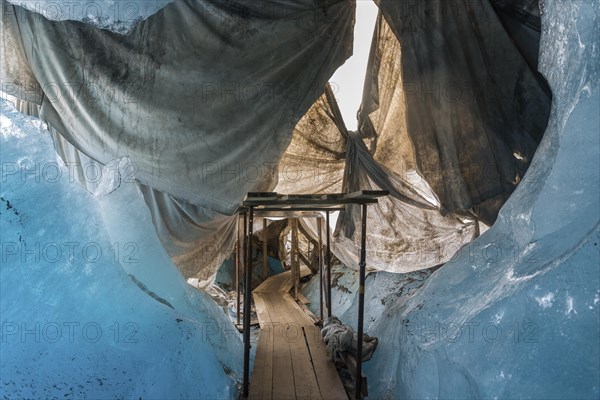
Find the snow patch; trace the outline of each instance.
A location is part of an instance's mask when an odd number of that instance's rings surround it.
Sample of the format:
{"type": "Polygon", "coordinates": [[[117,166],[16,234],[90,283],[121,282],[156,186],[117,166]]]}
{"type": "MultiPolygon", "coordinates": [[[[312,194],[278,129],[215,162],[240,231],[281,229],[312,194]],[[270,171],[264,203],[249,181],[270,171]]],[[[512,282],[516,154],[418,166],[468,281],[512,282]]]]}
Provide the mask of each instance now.
{"type": "Polygon", "coordinates": [[[546,296],[540,297],[535,297],[535,299],[538,303],[540,307],[544,309],[552,307],[554,301],[555,295],[554,293],[550,292],[545,295],[546,296]]]}
{"type": "Polygon", "coordinates": [[[572,314],[577,314],[577,312],[574,308],[574,300],[572,296],[569,296],[567,293],[566,304],[566,310],[565,315],[569,316],[572,314]]]}
{"type": "Polygon", "coordinates": [[[501,311],[495,314],[493,319],[493,323],[497,325],[498,324],[501,322],[504,316],[504,310],[501,311]]]}

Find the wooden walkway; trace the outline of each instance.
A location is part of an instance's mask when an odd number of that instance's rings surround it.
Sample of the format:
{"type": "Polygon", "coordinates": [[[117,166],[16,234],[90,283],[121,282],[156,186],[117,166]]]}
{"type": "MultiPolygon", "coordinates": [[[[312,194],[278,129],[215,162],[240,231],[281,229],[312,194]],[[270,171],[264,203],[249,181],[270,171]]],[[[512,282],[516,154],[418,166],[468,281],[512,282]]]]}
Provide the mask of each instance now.
{"type": "MultiPolygon", "coordinates": [[[[292,286],[290,270],[269,278],[254,290],[253,294],[259,322],[261,329],[253,370],[250,380],[249,399],[263,400],[268,399],[278,400],[283,399],[330,399],[349,400],[333,363],[326,355],[326,349],[319,329],[295,301],[289,293],[292,286]]],[[[307,268],[300,273],[306,273],[307,268]]]]}

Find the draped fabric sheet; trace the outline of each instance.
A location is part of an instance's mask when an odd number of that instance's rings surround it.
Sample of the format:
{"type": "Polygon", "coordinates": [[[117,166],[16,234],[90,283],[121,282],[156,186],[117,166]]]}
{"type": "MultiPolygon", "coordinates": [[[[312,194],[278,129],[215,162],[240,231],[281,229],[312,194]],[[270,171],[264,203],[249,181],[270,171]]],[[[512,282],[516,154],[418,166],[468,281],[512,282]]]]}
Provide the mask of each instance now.
{"type": "MultiPolygon", "coordinates": [[[[379,200],[379,204],[368,206],[367,246],[368,269],[395,272],[407,272],[431,267],[444,263],[463,245],[471,241],[476,232],[474,220],[460,220],[450,215],[442,216],[438,209],[435,196],[421,178],[421,185],[416,186],[411,183],[416,179],[397,174],[375,159],[362,139],[354,132],[347,132],[332,92],[328,86],[325,92],[298,124],[291,143],[279,165],[279,182],[275,190],[282,193],[329,193],[367,189],[382,189],[390,191],[390,196],[379,200]]],[[[333,241],[333,252],[346,265],[357,267],[360,236],[355,227],[360,225],[360,208],[348,205],[338,218],[333,241]]],[[[314,217],[301,221],[308,232],[317,238],[317,227],[314,217]]],[[[322,236],[326,236],[324,224],[322,236]]]]}
{"type": "MultiPolygon", "coordinates": [[[[550,94],[536,69],[539,36],[534,33],[539,17],[538,2],[513,0],[477,1],[464,0],[448,1],[381,0],[378,4],[382,11],[375,27],[359,118],[359,132],[346,132],[331,95],[328,110],[324,112],[323,99],[300,122],[290,148],[308,171],[317,169],[310,160],[322,159],[323,143],[309,143],[306,137],[346,144],[345,169],[341,187],[344,192],[362,189],[387,189],[392,194],[369,209],[367,246],[369,267],[395,272],[407,272],[445,263],[460,247],[478,235],[477,220],[492,224],[500,208],[525,173],[546,125],[550,108],[550,94]],[[328,133],[326,138],[302,132],[314,126],[328,133]]],[[[345,264],[357,266],[358,262],[360,212],[357,207],[349,206],[341,214],[336,228],[335,253],[345,264]]],[[[284,170],[292,166],[291,157],[283,156],[278,188],[299,192],[315,186],[285,184],[284,170]]],[[[339,173],[329,172],[329,176],[339,179],[339,173]]]]}
{"type": "MultiPolygon", "coordinates": [[[[548,120],[550,101],[545,85],[519,49],[488,0],[430,0],[424,1],[402,0],[379,0],[378,4],[384,18],[380,18],[373,43],[370,66],[365,85],[359,120],[361,135],[373,139],[376,157],[393,169],[416,170],[424,177],[440,201],[442,211],[466,214],[474,212],[487,224],[493,223],[500,207],[519,182],[527,168],[548,120]],[[405,162],[398,164],[390,149],[399,149],[405,162]]],[[[537,49],[535,38],[527,40],[520,41],[537,49]]],[[[531,2],[518,2],[521,7],[528,8],[531,2]]]]}
{"type": "Polygon", "coordinates": [[[49,21],[37,14],[3,2],[3,42],[2,81],[11,94],[41,103],[43,117],[69,142],[89,157],[103,164],[127,154],[135,166],[137,179],[143,184],[181,199],[226,214],[234,213],[246,192],[273,188],[277,162],[289,144],[294,126],[322,92],[326,81],[351,53],[354,6],[352,2],[303,0],[292,3],[285,1],[253,2],[238,1],[216,2],[178,0],[138,24],[129,34],[121,35],[73,21],[49,21]]]}
{"type": "Polygon", "coordinates": [[[278,184],[275,190],[281,193],[339,193],[342,189],[343,172],[346,161],[347,140],[342,134],[334,121],[332,106],[325,95],[322,95],[298,123],[294,130],[291,143],[284,154],[278,167],[278,184]]]}
{"type": "MultiPolygon", "coordinates": [[[[489,0],[502,24],[521,53],[533,71],[541,78],[541,74],[538,70],[539,46],[541,35],[541,21],[540,4],[539,0],[489,0]]],[[[549,91],[549,86],[544,85],[545,90],[549,91]]]]}
{"type": "MultiPolygon", "coordinates": [[[[64,161],[75,166],[80,182],[94,193],[94,183],[86,173],[127,154],[162,243],[185,276],[208,280],[234,248],[238,221],[235,211],[247,191],[274,190],[283,193],[327,193],[365,189],[388,189],[391,195],[368,209],[368,268],[402,273],[442,264],[477,234],[477,219],[492,223],[498,210],[525,171],[547,119],[549,97],[532,65],[535,36],[524,21],[535,21],[535,12],[522,14],[524,4],[511,0],[478,1],[379,1],[382,12],[375,29],[359,119],[359,132],[347,132],[331,90],[322,91],[328,78],[351,53],[354,3],[337,1],[176,1],[137,25],[125,36],[71,21],[53,22],[3,1],[2,36],[2,91],[40,106],[41,116],[49,122],[57,151],[64,161]]],[[[357,266],[359,239],[359,208],[350,205],[338,216],[333,251],[345,264],[357,266]]],[[[316,223],[307,219],[302,226],[316,234],[316,223]]]]}
{"type": "Polygon", "coordinates": [[[3,1],[0,67],[3,93],[39,105],[41,117],[48,121],[57,151],[83,185],[93,193],[98,180],[89,175],[112,160],[127,155],[131,161],[131,173],[139,182],[161,241],[185,277],[210,278],[233,249],[237,219],[233,215],[246,192],[272,189],[277,180],[277,162],[289,144],[294,126],[322,92],[327,80],[351,53],[355,4],[345,1],[294,1],[277,0],[256,2],[236,1],[218,2],[177,0],[137,25],[125,36],[74,21],[48,21],[40,15],[3,1]]]}

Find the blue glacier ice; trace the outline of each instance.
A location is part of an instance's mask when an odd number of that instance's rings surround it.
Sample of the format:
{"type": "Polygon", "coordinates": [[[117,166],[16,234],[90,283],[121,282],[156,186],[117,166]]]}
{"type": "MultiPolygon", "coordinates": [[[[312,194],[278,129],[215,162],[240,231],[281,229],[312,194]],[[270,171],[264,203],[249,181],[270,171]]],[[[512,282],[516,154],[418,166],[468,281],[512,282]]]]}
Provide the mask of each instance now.
{"type": "Polygon", "coordinates": [[[154,232],[149,212],[135,183],[126,158],[109,165],[102,171],[89,172],[89,178],[101,180],[99,192],[94,196],[85,191],[75,180],[70,170],[57,158],[49,134],[39,120],[19,114],[9,102],[2,100],[0,141],[2,173],[0,194],[1,266],[0,398],[129,398],[159,399],[172,398],[235,398],[240,373],[242,348],[240,334],[211,298],[188,285],[167,256],[154,232]]]}

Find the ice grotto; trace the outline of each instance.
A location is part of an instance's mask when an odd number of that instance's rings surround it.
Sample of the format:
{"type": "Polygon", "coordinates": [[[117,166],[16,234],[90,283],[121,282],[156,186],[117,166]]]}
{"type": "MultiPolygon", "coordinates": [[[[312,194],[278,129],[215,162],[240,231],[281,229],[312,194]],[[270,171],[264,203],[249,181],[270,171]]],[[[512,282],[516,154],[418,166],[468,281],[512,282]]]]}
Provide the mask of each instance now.
{"type": "Polygon", "coordinates": [[[133,0],[2,0],[0,86],[0,392],[3,399],[236,399],[240,398],[503,399],[598,399],[600,395],[600,4],[597,0],[133,0]],[[338,84],[334,75],[359,56],[365,67],[349,79],[359,90],[351,94],[338,84]],[[359,29],[366,3],[376,11],[367,38],[359,29]],[[358,105],[348,114],[339,109],[347,96],[358,105]],[[365,54],[357,50],[358,40],[368,44],[365,54]],[[296,327],[302,340],[289,340],[296,327]]]}

